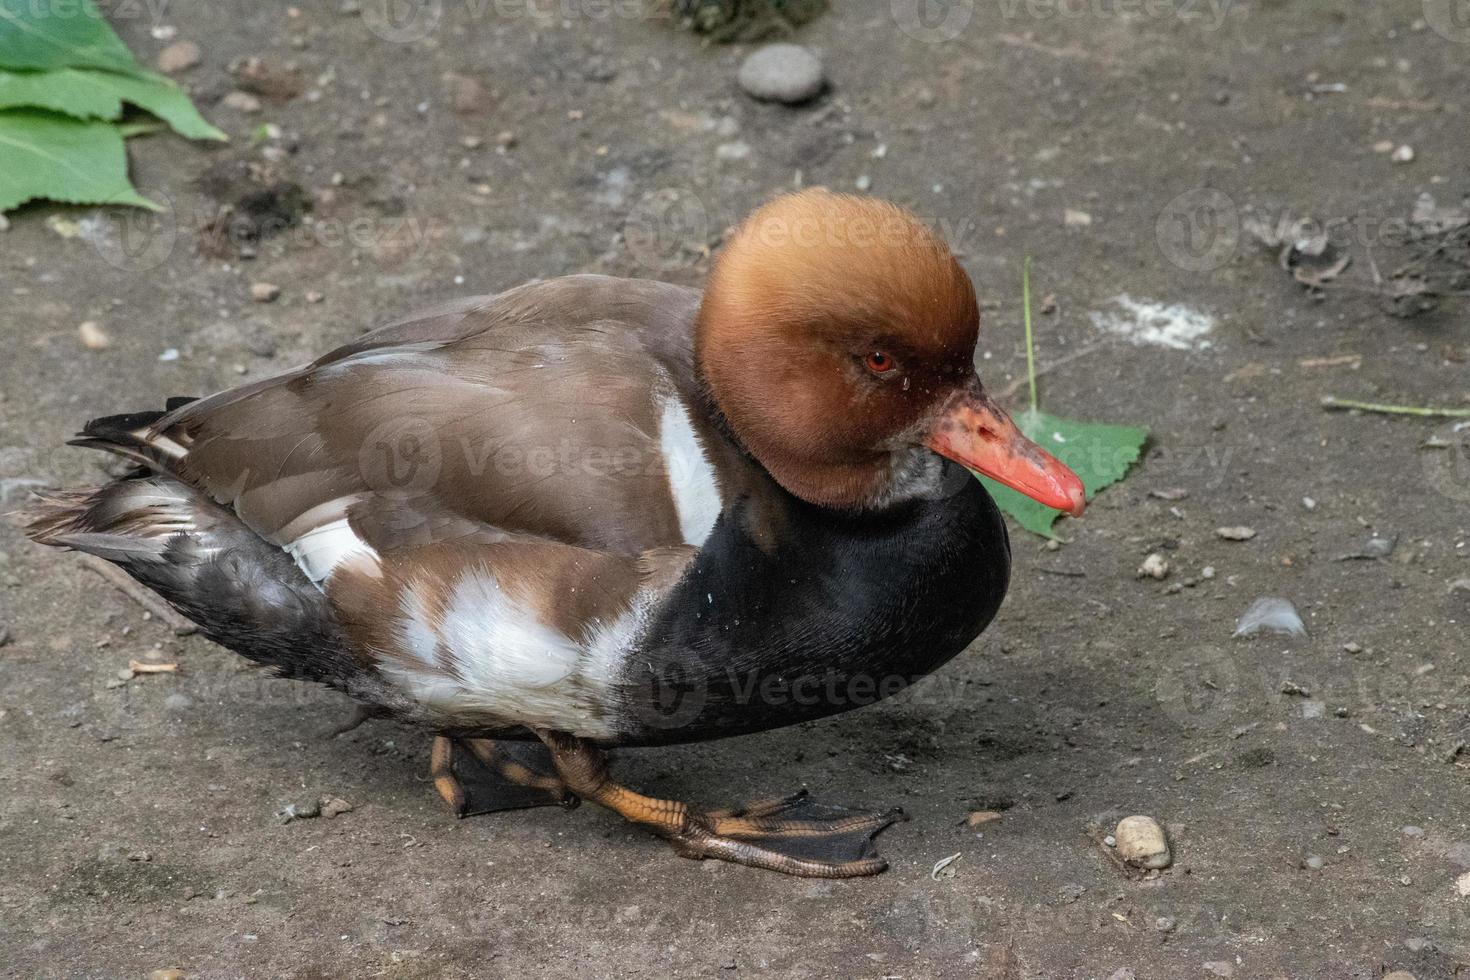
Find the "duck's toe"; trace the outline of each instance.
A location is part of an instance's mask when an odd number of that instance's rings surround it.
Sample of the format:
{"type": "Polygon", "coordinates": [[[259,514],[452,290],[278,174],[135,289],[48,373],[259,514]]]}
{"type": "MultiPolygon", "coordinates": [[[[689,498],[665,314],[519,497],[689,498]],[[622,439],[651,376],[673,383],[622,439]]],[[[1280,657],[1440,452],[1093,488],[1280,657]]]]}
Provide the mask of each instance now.
{"type": "Polygon", "coordinates": [[[803,877],[839,878],[872,875],[887,870],[887,863],[877,852],[875,838],[883,829],[907,817],[900,808],[874,812],[819,803],[802,792],[789,797],[758,803],[736,810],[689,814],[682,831],[669,837],[677,853],[690,858],[713,858],[803,877]]]}

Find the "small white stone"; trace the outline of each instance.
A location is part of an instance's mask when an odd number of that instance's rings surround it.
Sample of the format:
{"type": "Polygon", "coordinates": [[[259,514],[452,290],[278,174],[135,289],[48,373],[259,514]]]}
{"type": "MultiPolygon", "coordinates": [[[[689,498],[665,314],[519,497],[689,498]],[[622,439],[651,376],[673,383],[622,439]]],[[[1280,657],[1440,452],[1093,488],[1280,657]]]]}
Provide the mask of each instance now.
{"type": "Polygon", "coordinates": [[[1314,511],[1317,506],[1317,501],[1313,498],[1309,496],[1302,497],[1302,504],[1305,509],[1309,511],[1314,511]]]}
{"type": "Polygon", "coordinates": [[[111,343],[111,338],[96,321],[88,320],[79,324],[78,331],[80,340],[84,347],[90,350],[102,350],[108,348],[111,343]]]}
{"type": "Polygon", "coordinates": [[[1459,897],[1464,898],[1470,897],[1470,870],[1456,878],[1456,889],[1459,897]]]}
{"type": "Polygon", "coordinates": [[[281,289],[278,285],[267,282],[257,282],[251,285],[251,297],[254,302],[261,303],[274,302],[280,295],[281,289]]]}
{"type": "Polygon", "coordinates": [[[1087,212],[1075,209],[1068,208],[1063,211],[1063,223],[1065,227],[1070,227],[1079,228],[1092,226],[1093,221],[1092,216],[1087,212]]]}
{"type": "Polygon", "coordinates": [[[1148,577],[1157,580],[1163,580],[1169,575],[1170,565],[1162,554],[1155,552],[1148,555],[1142,564],[1137,570],[1136,575],[1140,578],[1148,577]]]}
{"type": "Polygon", "coordinates": [[[1161,869],[1169,867],[1172,862],[1172,855],[1163,827],[1152,817],[1141,815],[1132,815],[1120,821],[1114,833],[1119,854],[1126,863],[1148,869],[1161,869]]]}
{"type": "Polygon", "coordinates": [[[1409,144],[1404,144],[1397,147],[1391,155],[1390,159],[1395,163],[1407,163],[1412,162],[1415,158],[1415,151],[1409,144]]]}
{"type": "Polygon", "coordinates": [[[251,94],[236,90],[227,94],[222,101],[225,106],[240,112],[248,114],[259,112],[261,108],[261,101],[251,94]]]}
{"type": "Polygon", "coordinates": [[[1205,566],[1201,571],[1201,578],[1205,580],[1213,580],[1216,576],[1216,569],[1212,566],[1205,566]]]}
{"type": "Polygon", "coordinates": [[[721,160],[728,161],[746,160],[751,154],[751,146],[747,143],[739,140],[720,144],[716,149],[716,157],[721,160]]]}
{"type": "Polygon", "coordinates": [[[1257,534],[1256,530],[1248,526],[1225,526],[1216,529],[1216,536],[1224,540],[1233,541],[1247,541],[1253,539],[1257,534]]]}

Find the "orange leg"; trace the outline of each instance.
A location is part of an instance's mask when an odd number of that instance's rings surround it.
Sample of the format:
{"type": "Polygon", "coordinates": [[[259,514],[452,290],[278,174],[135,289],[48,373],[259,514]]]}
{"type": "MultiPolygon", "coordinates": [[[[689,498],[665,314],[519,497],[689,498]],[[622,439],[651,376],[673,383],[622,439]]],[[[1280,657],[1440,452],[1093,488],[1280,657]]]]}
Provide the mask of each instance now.
{"type": "Polygon", "coordinates": [[[876,854],[873,839],[882,829],[905,817],[900,808],[874,814],[810,802],[805,792],[732,811],[698,811],[682,803],[645,796],[613,782],[608,775],[605,755],[594,744],[558,733],[537,732],[550,750],[558,772],[571,792],[607,808],[669,840],[678,854],[695,859],[713,858],[798,876],[836,878],[877,874],[887,868],[887,862],[876,854]]]}
{"type": "MultiPolygon", "coordinates": [[[[580,801],[558,777],[539,772],[520,757],[526,754],[487,739],[458,739],[437,735],[431,751],[431,777],[435,788],[458,818],[503,810],[549,805],[575,807],[580,801]],[[468,789],[461,777],[466,761],[472,771],[478,762],[480,779],[470,781],[468,789]],[[463,753],[456,753],[456,747],[470,749],[474,761],[465,759],[463,753]],[[456,772],[456,757],[461,760],[461,772],[456,772]]],[[[533,743],[535,751],[543,751],[533,743]]]]}

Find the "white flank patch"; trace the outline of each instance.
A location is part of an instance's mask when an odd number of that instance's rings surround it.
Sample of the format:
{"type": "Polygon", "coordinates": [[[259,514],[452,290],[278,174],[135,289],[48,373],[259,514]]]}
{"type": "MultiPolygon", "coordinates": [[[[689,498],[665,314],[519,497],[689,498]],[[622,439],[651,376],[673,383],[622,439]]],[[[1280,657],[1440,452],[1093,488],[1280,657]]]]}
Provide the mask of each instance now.
{"type": "Polygon", "coordinates": [[[1199,350],[1212,345],[1205,339],[1214,328],[1216,321],[1210,314],[1177,304],[1166,304],[1148,300],[1134,300],[1125,293],[1113,299],[1120,312],[1094,312],[1089,315],[1095,327],[1123,337],[1135,344],[1148,344],[1181,350],[1199,350]]]}
{"type": "Polygon", "coordinates": [[[380,564],[380,555],[353,531],[347,519],[343,517],[311,529],[283,546],[310,580],[319,585],[328,578],[336,567],[351,559],[358,558],[368,559],[375,567],[380,564]]]}
{"type": "Polygon", "coordinates": [[[489,570],[466,573],[454,587],[439,630],[458,672],[469,686],[486,691],[530,691],[550,687],[567,678],[577,667],[580,652],[570,639],[538,620],[531,612],[517,605],[505,594],[489,570]]]}
{"type": "Polygon", "coordinates": [[[604,710],[606,695],[620,673],[628,653],[640,639],[650,602],[641,600],[624,615],[611,623],[599,624],[585,646],[545,624],[505,594],[488,568],[466,573],[455,586],[437,630],[430,622],[424,602],[410,591],[404,599],[398,634],[402,649],[424,665],[424,669],[405,668],[387,660],[379,667],[427,709],[462,723],[468,718],[481,717],[487,722],[552,728],[585,737],[610,737],[616,733],[604,710]],[[448,662],[440,665],[440,650],[448,662]]]}
{"type": "Polygon", "coordinates": [[[710,534],[721,511],[722,505],[714,472],[694,432],[687,412],[677,396],[670,395],[664,401],[660,425],[660,445],[685,544],[700,546],[710,534]]]}

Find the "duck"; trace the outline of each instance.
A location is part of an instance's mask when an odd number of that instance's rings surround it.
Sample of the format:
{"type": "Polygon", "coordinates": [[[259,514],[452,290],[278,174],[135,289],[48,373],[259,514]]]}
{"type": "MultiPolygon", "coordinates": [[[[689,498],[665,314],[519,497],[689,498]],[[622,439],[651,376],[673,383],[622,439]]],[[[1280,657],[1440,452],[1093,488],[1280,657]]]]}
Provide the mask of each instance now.
{"type": "Polygon", "coordinates": [[[816,188],[767,201],[727,235],[701,290],[660,281],[577,273],[448,303],[386,324],[298,369],[201,398],[170,398],[162,409],[95,418],[71,443],[123,456],[131,465],[111,483],[41,493],[21,517],[35,542],[98,556],[161,597],[210,639],[284,676],[335,687],[362,705],[361,717],[388,717],[431,735],[430,781],[456,815],[590,801],[666,839],[677,854],[822,879],[872,875],[887,868],[874,839],[904,813],[822,804],[804,791],[719,810],[644,795],[612,778],[610,750],[704,741],[776,729],[873,704],[906,688],[965,650],[997,614],[1008,585],[1011,551],[1004,520],[976,473],[1074,516],[1086,505],[1081,479],[1020,432],[975,371],[979,310],[973,283],[940,235],[895,203],[816,188]]]}

